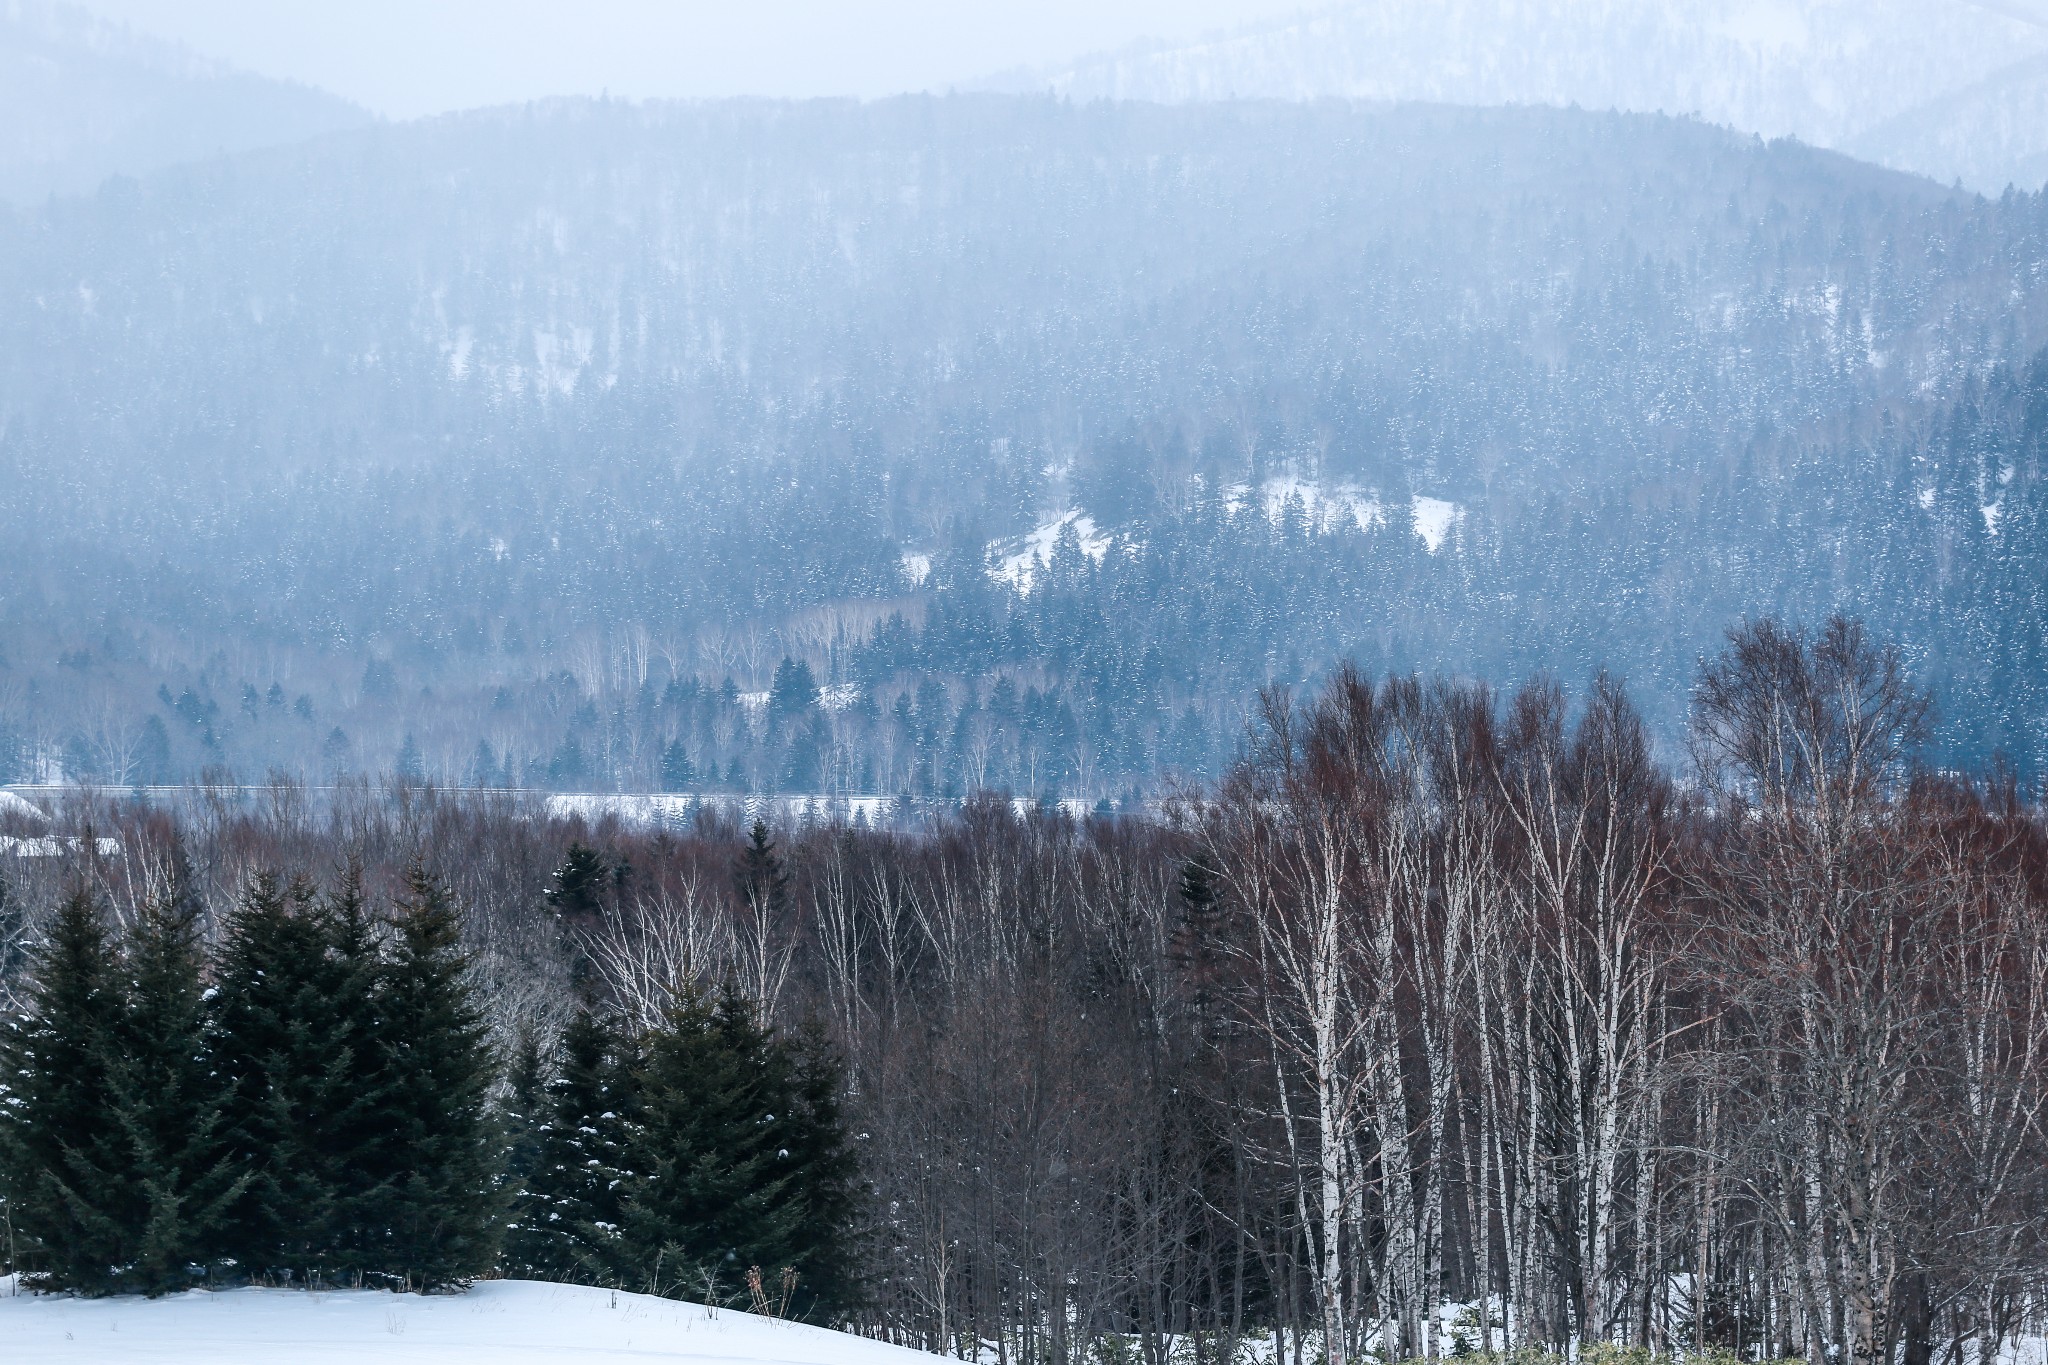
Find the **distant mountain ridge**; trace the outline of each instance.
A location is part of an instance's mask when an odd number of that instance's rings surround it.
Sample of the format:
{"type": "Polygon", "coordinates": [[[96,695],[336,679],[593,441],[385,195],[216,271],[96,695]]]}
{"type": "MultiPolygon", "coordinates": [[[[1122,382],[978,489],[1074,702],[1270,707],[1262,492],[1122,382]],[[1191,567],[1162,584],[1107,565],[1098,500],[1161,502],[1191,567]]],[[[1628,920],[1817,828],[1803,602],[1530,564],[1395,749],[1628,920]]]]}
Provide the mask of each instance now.
{"type": "Polygon", "coordinates": [[[87,191],[112,174],[139,175],[206,156],[242,152],[370,123],[372,115],[346,100],[312,88],[252,75],[204,58],[179,45],[139,35],[72,5],[25,0],[0,0],[0,199],[28,204],[51,194],[87,191]]]}
{"type": "Polygon", "coordinates": [[[1177,103],[1223,98],[1418,100],[1470,105],[1536,104],[1690,115],[1767,137],[1790,136],[1886,165],[1996,194],[2009,183],[2032,190],[2048,181],[2048,7],[2031,0],[1366,0],[1183,44],[1095,55],[1061,68],[1005,75],[988,84],[1006,90],[1046,89],[1077,100],[1105,98],[1177,103]]]}

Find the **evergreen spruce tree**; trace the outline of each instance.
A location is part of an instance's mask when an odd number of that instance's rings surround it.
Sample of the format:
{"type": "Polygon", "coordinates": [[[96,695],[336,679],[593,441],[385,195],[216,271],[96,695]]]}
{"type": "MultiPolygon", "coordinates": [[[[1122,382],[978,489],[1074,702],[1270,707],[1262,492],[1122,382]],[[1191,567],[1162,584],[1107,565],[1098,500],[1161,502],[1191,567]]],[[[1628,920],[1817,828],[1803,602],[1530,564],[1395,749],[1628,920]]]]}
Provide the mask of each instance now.
{"type": "Polygon", "coordinates": [[[190,1286],[193,1273],[222,1255],[226,1217],[248,1183],[226,1140],[224,1116],[225,1086],[214,1060],[204,996],[197,920],[200,910],[181,849],[174,851],[172,876],[164,891],[146,902],[127,940],[127,996],[114,1028],[109,1072],[123,1156],[121,1177],[137,1201],[132,1257],[123,1286],[153,1295],[190,1286]]]}
{"type": "Polygon", "coordinates": [[[379,924],[364,898],[360,868],[350,867],[322,905],[318,925],[329,947],[328,968],[322,979],[334,992],[323,1011],[333,1026],[327,1068],[321,1075],[321,1132],[310,1136],[309,1146],[318,1152],[332,1190],[326,1257],[334,1273],[358,1280],[379,1270],[387,1233],[381,1218],[395,1175],[384,1108],[393,1083],[388,1066],[390,1035],[383,990],[384,956],[379,924]]]}
{"type": "Polygon", "coordinates": [[[27,1013],[8,1022],[0,1040],[0,1193],[5,1195],[21,1268],[29,1285],[90,1294],[112,1292],[121,1286],[120,1273],[134,1259],[138,1201],[124,1164],[112,1065],[124,1010],[119,965],[96,896],[78,887],[63,900],[46,937],[35,953],[27,1013]]]}
{"type": "Polygon", "coordinates": [[[830,725],[824,713],[819,710],[808,721],[796,720],[790,727],[790,736],[780,775],[780,786],[786,791],[803,793],[819,791],[824,783],[825,759],[831,743],[830,725]]]}
{"type": "Polygon", "coordinates": [[[518,1195],[513,1212],[515,1221],[509,1226],[506,1259],[508,1266],[520,1263],[514,1244],[539,1159],[550,1075],[549,1060],[540,1030],[526,1022],[517,1031],[507,1067],[505,1097],[501,1109],[507,1179],[518,1195]]]}
{"type": "Polygon", "coordinates": [[[680,739],[673,739],[662,750],[660,769],[663,790],[671,792],[687,791],[696,781],[695,767],[680,739]]]}
{"type": "Polygon", "coordinates": [[[826,1316],[847,1306],[852,1294],[849,1218],[852,1204],[852,1169],[836,1106],[837,1076],[821,1054],[800,1060],[800,1049],[781,1043],[759,1019],[757,1009],[729,986],[715,1001],[697,990],[685,993],[643,1044],[640,1123],[635,1131],[630,1197],[624,1207],[622,1248],[637,1289],[739,1305],[748,1303],[747,1272],[756,1266],[773,1286],[785,1268],[795,1271],[798,1290],[792,1310],[826,1316]]]}
{"type": "Polygon", "coordinates": [[[820,691],[813,672],[807,663],[784,656],[777,667],[772,678],[767,709],[771,723],[778,727],[803,715],[820,702],[820,691]]]}
{"type": "Polygon", "coordinates": [[[382,1272],[404,1288],[433,1289],[462,1283],[494,1266],[503,1229],[500,1148],[488,1099],[496,1075],[485,1023],[469,982],[470,960],[461,947],[458,915],[445,885],[416,863],[407,873],[405,894],[394,909],[392,944],[382,977],[384,1076],[378,1119],[386,1136],[388,1196],[381,1200],[382,1272]]]}
{"type": "Polygon", "coordinates": [[[544,893],[546,901],[569,925],[586,928],[594,924],[601,910],[605,891],[623,875],[602,852],[579,841],[572,841],[562,864],[552,876],[550,885],[544,893]]]}
{"type": "Polygon", "coordinates": [[[821,1028],[812,1022],[785,1045],[790,1064],[786,1164],[794,1169],[790,1190],[800,1211],[797,1223],[799,1243],[789,1264],[800,1274],[790,1308],[793,1315],[815,1321],[836,1322],[859,1306],[864,1292],[859,1278],[856,1239],[860,1194],[859,1171],[841,1103],[845,1085],[844,1069],[821,1028]]]}
{"type": "Polygon", "coordinates": [[[382,1032],[377,1012],[378,955],[373,930],[354,873],[324,905],[306,883],[284,887],[268,873],[253,878],[230,917],[216,995],[216,1052],[229,1084],[226,1106],[227,1129],[246,1178],[242,1196],[229,1215],[226,1241],[230,1253],[248,1275],[320,1281],[359,1272],[383,1238],[365,1223],[381,1210],[376,1145],[383,1139],[380,1108],[384,1086],[382,1032]]]}
{"type": "Polygon", "coordinates": [[[403,782],[414,785],[422,784],[425,780],[423,755],[414,736],[408,733],[404,737],[394,768],[395,775],[403,782]]]}
{"type": "Polygon", "coordinates": [[[540,1278],[618,1285],[626,1281],[619,1232],[630,1173],[630,1146],[637,1121],[637,1048],[619,1021],[586,1007],[574,1016],[560,1038],[558,1068],[533,1105],[539,1116],[532,1163],[522,1186],[505,1260],[518,1272],[540,1278]]]}
{"type": "Polygon", "coordinates": [[[764,822],[757,819],[752,826],[747,846],[743,850],[734,871],[735,894],[742,906],[778,922],[788,903],[791,879],[776,851],[764,822]]]}

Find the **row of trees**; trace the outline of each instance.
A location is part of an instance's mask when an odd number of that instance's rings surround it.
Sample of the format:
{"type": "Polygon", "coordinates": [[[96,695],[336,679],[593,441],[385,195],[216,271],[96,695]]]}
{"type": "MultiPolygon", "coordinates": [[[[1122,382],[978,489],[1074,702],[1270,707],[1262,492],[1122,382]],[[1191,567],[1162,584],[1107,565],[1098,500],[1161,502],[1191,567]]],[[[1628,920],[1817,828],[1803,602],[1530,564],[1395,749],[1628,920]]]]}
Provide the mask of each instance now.
{"type": "Polygon", "coordinates": [[[1311,708],[1269,700],[1262,749],[1207,814],[1203,836],[1224,867],[1242,930],[1229,936],[1298,1201],[1316,1312],[1335,1361],[1376,1337],[1401,1355],[1443,1350],[1434,1305],[1471,1299],[1510,1343],[1611,1338],[1662,1346],[1721,1338],[1764,1356],[1928,1360],[1937,1347],[1998,1341],[2029,1306],[2044,1253],[2042,1105],[2048,1101],[2048,926],[2040,830],[2005,790],[1912,774],[1904,763],[1927,708],[1892,656],[1840,620],[1809,640],[1768,625],[1744,630],[1704,673],[1696,700],[1698,788],[1682,799],[1651,760],[1638,721],[1618,687],[1598,682],[1574,725],[1554,688],[1525,689],[1502,713],[1482,690],[1339,676],[1311,708]]]}
{"type": "Polygon", "coordinates": [[[442,885],[416,867],[388,917],[372,916],[352,875],[324,898],[308,885],[259,876],[229,916],[217,958],[205,960],[190,882],[175,875],[146,899],[126,933],[111,935],[98,897],[82,886],[65,898],[50,923],[28,991],[28,1008],[0,1037],[0,1188],[8,1213],[9,1259],[40,1283],[88,1292],[167,1292],[225,1272],[244,1278],[440,1286],[493,1263],[497,1152],[486,1099],[493,1075],[482,1014],[469,993],[456,913],[442,885]]]}
{"type": "Polygon", "coordinates": [[[782,1040],[734,990],[712,999],[685,989],[654,1018],[632,1022],[586,1007],[558,1038],[524,1034],[503,1076],[447,887],[415,862],[387,915],[371,912],[355,869],[323,895],[310,882],[257,873],[226,917],[215,953],[202,950],[202,917],[185,860],[175,856],[131,923],[116,933],[99,896],[78,885],[48,922],[26,986],[26,1011],[0,1035],[0,1190],[8,1262],[36,1285],[92,1293],[164,1293],[202,1282],[365,1283],[431,1290],[500,1270],[760,1305],[763,1263],[780,1273],[778,1312],[844,1311],[857,1284],[848,1253],[854,1186],[832,1055],[816,1040],[782,1040]]]}
{"type": "MultiPolygon", "coordinates": [[[[1504,697],[1476,685],[1338,675],[1312,700],[1269,694],[1254,741],[1229,780],[1150,817],[1073,819],[980,798],[912,830],[805,826],[775,846],[708,815],[680,834],[552,820],[511,800],[395,789],[383,802],[198,804],[178,820],[208,900],[254,865],[293,868],[352,858],[382,877],[429,849],[464,907],[463,932],[513,1068],[514,1158],[532,1176],[503,1265],[695,1296],[759,1263],[774,1298],[781,1255],[709,1236],[679,1258],[618,1195],[668,1183],[666,1155],[694,1151],[689,1114],[747,1114],[745,1076],[790,1078],[769,1135],[720,1147],[766,1171],[835,1097],[859,1158],[859,1182],[821,1158],[815,1195],[784,1187],[758,1204],[763,1238],[844,1197],[867,1230],[837,1292],[814,1310],[931,1350],[1079,1362],[1113,1339],[1159,1362],[1178,1341],[1223,1361],[1251,1334],[1278,1332],[1281,1357],[1441,1354],[1597,1339],[1847,1361],[1982,1362],[2037,1320],[2048,1249],[2048,826],[2006,777],[1929,772],[1914,763],[1926,703],[1893,654],[1839,620],[1811,636],[1766,623],[1740,630],[1700,674],[1684,781],[1655,755],[1623,687],[1600,679],[1576,702],[1545,682],[1504,697]],[[731,1101],[673,1108],[658,1078],[688,1073],[731,1101]],[[670,1061],[679,1037],[718,1037],[725,1060],[670,1061]],[[826,1082],[805,1019],[844,1062],[826,1082]]],[[[162,844],[168,814],[101,808],[133,850],[162,844]]]]}
{"type": "Polygon", "coordinates": [[[715,1302],[771,1302],[779,1315],[840,1317],[858,1305],[860,1278],[851,1237],[859,1192],[853,1152],[840,1118],[840,1073],[817,1039],[781,1039],[762,1024],[752,1004],[729,988],[713,998],[686,987],[651,1028],[585,1008],[570,1019],[552,1059],[530,1042],[519,1051],[511,1104],[527,1136],[513,1159],[521,1192],[502,1261],[508,1274],[606,1284],[715,1302]]]}

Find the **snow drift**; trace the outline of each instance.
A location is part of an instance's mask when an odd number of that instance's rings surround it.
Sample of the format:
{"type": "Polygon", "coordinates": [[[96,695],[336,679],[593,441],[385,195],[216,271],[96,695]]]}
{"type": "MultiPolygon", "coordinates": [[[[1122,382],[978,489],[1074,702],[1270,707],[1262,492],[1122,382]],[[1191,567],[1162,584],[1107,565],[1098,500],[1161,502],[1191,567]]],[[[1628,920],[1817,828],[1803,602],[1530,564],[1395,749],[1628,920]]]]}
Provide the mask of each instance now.
{"type": "Polygon", "coordinates": [[[75,1362],[133,1365],[242,1365],[433,1362],[442,1365],[678,1360],[718,1365],[913,1365],[932,1356],[811,1326],[629,1293],[532,1281],[489,1281],[456,1295],[418,1296],[365,1290],[311,1292],[277,1289],[197,1291],[156,1300],[17,1295],[0,1279],[0,1356],[11,1365],[75,1362]]]}

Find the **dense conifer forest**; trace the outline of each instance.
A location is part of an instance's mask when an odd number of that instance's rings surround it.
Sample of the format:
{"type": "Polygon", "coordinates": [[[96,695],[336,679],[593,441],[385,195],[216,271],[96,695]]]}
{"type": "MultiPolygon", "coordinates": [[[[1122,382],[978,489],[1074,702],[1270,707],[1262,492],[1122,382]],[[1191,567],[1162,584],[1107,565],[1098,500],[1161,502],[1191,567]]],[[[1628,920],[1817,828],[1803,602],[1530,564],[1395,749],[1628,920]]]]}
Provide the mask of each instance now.
{"type": "Polygon", "coordinates": [[[1259,687],[1319,682],[1337,661],[1505,682],[1610,669],[1636,687],[1660,759],[1678,761],[1693,663],[1729,619],[1853,612],[1896,641],[1941,701],[1930,752],[1955,766],[2048,763],[2048,670],[2041,655],[2048,201],[2029,192],[1986,198],[1804,147],[1652,115],[1340,103],[1145,106],[965,95],[866,102],[553,103],[356,130],[0,214],[0,780],[126,786],[279,773],[313,785],[394,771],[439,785],[562,791],[826,792],[955,799],[982,788],[1113,803],[1224,775],[1259,687]]]}
{"type": "Polygon", "coordinates": [[[0,1175],[13,1266],[53,1286],[153,1293],[194,1281],[446,1285],[487,1273],[560,1278],[831,1322],[965,1359],[1234,1361],[1257,1343],[1277,1360],[1397,1359],[1594,1344],[1840,1362],[1984,1360],[2040,1323],[2048,1234],[2048,822],[2010,769],[1929,766],[1930,694],[1896,647],[1841,617],[1810,628],[1745,623],[1694,668],[1684,764],[1660,762],[1639,702],[1614,677],[1513,687],[1341,667],[1316,689],[1268,689],[1230,770],[1150,812],[1076,817],[994,793],[928,805],[887,823],[816,820],[776,829],[707,808],[683,831],[549,817],[525,797],[417,785],[193,792],[172,805],[82,788],[54,806],[40,855],[0,863],[0,981],[10,1021],[0,1053],[0,1175]]]}

